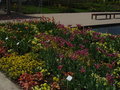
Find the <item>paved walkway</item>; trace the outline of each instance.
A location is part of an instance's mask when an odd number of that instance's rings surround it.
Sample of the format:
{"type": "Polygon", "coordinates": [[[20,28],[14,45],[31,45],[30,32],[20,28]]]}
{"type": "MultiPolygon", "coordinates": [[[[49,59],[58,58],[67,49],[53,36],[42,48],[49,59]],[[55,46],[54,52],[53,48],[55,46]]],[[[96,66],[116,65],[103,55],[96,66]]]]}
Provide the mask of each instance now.
{"type": "Polygon", "coordinates": [[[38,17],[43,16],[50,17],[54,17],[57,22],[61,21],[60,22],[61,24],[70,25],[68,24],[75,26],[77,24],[81,24],[83,26],[100,25],[107,24],[111,24],[120,23],[120,18],[120,15],[116,16],[118,18],[119,18],[119,19],[111,19],[103,20],[105,17],[106,16],[98,16],[98,19],[100,20],[97,20],[93,19],[92,21],[91,16],[91,14],[94,12],[90,13],[67,13],[53,14],[28,14],[28,16],[33,16],[38,17]]]}
{"type": "Polygon", "coordinates": [[[0,90],[20,90],[22,89],[18,89],[20,88],[17,86],[12,82],[8,79],[7,79],[5,75],[0,72],[0,90]]]}
{"type": "MultiPolygon", "coordinates": [[[[71,25],[76,26],[76,24],[81,24],[83,26],[89,26],[98,25],[113,24],[117,24],[115,23],[120,24],[120,15],[116,16],[117,19],[109,19],[105,20],[105,18],[104,20],[105,16],[98,16],[98,20],[93,19],[92,21],[91,16],[91,14],[94,12],[90,13],[91,12],[87,13],[65,13],[51,14],[26,14],[26,16],[37,17],[45,16],[48,17],[54,17],[56,21],[56,22],[60,22],[62,24],[67,25],[71,25]]],[[[6,22],[11,21],[13,20],[0,20],[0,22],[6,22]]]]}

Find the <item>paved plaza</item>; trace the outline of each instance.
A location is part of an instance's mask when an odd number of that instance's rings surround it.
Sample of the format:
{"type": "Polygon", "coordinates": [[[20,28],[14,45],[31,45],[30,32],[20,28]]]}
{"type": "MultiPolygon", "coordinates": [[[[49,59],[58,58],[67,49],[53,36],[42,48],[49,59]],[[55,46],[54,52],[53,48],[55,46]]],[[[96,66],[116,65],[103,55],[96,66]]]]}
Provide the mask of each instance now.
{"type": "MultiPolygon", "coordinates": [[[[60,22],[62,24],[67,25],[71,25],[76,26],[76,24],[81,24],[83,26],[89,26],[98,25],[113,24],[119,24],[120,22],[120,15],[118,15],[117,14],[116,19],[111,18],[113,19],[105,19],[105,16],[98,16],[98,19],[97,20],[93,19],[91,19],[91,14],[95,12],[90,12],[88,13],[65,13],[51,14],[25,14],[25,16],[30,16],[31,18],[34,17],[39,17],[43,16],[48,17],[54,17],[56,21],[56,22],[60,22]]],[[[12,20],[0,20],[0,22],[10,22],[14,20],[12,20]]],[[[96,11],[95,13],[97,13],[96,11]]],[[[101,11],[100,13],[102,13],[101,11]]]]}
{"type": "MultiPolygon", "coordinates": [[[[60,22],[62,24],[67,25],[71,25],[75,26],[77,24],[81,24],[82,26],[86,26],[99,25],[110,24],[114,24],[118,23],[116,24],[120,23],[120,15],[116,16],[116,19],[105,19],[105,16],[98,16],[98,19],[97,20],[93,19],[91,19],[91,14],[94,13],[94,12],[90,13],[67,13],[53,14],[29,14],[26,16],[31,16],[38,17],[43,16],[50,17],[54,17],[56,21],[56,22],[60,22]]],[[[97,13],[96,11],[95,13],[97,13]]],[[[102,13],[101,11],[100,13],[102,13]]]]}

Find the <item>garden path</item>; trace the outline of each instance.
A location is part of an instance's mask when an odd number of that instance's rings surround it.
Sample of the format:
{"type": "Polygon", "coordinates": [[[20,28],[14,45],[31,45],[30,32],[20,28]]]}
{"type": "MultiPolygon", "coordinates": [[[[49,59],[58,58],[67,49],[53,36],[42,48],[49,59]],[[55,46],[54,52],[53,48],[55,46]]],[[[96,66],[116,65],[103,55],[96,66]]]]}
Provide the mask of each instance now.
{"type": "MultiPolygon", "coordinates": [[[[105,19],[104,20],[105,16],[98,16],[98,19],[97,20],[93,19],[91,19],[91,14],[94,13],[95,12],[86,12],[87,13],[64,13],[50,14],[25,14],[26,17],[32,17],[30,18],[35,17],[33,18],[37,17],[38,18],[42,16],[50,17],[54,17],[56,22],[60,22],[62,24],[67,25],[71,25],[76,26],[76,24],[81,24],[83,26],[91,26],[98,25],[113,24],[120,24],[120,15],[116,16],[116,19],[105,19]]],[[[12,22],[14,20],[15,22],[15,19],[11,20],[13,19],[9,20],[0,20],[0,23],[5,22],[12,22]]],[[[96,12],[95,13],[105,13],[103,12],[96,12]]],[[[25,18],[22,20],[27,19],[29,18],[25,18]]]]}
{"type": "MultiPolygon", "coordinates": [[[[91,16],[91,14],[94,13],[94,12],[87,12],[85,13],[66,13],[52,14],[27,14],[27,16],[31,16],[38,17],[43,16],[50,17],[54,17],[57,22],[61,21],[59,22],[62,24],[67,25],[71,25],[75,26],[77,24],[81,24],[83,26],[100,25],[109,24],[113,24],[120,23],[120,15],[116,16],[117,19],[105,19],[107,20],[103,19],[106,17],[104,16],[98,16],[98,20],[93,19],[92,21],[91,16]]],[[[103,12],[95,12],[96,13],[105,13],[103,12]]]]}
{"type": "Polygon", "coordinates": [[[20,88],[17,86],[7,78],[6,77],[3,73],[0,72],[0,90],[20,90],[22,89],[18,89],[20,88]]]}

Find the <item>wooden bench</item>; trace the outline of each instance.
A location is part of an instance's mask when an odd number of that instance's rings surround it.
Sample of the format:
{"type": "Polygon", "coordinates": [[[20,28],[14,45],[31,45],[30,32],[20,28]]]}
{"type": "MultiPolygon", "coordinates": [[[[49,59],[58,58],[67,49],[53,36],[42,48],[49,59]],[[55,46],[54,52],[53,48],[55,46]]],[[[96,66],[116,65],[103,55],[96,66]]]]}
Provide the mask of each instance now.
{"type": "Polygon", "coordinates": [[[94,16],[96,20],[98,16],[105,16],[105,19],[111,19],[113,15],[114,20],[116,15],[120,15],[120,13],[95,13],[91,15],[91,19],[94,19],[94,16]]]}
{"type": "Polygon", "coordinates": [[[113,17],[115,20],[116,16],[115,18],[116,15],[120,15],[120,13],[113,13],[113,17]]]}

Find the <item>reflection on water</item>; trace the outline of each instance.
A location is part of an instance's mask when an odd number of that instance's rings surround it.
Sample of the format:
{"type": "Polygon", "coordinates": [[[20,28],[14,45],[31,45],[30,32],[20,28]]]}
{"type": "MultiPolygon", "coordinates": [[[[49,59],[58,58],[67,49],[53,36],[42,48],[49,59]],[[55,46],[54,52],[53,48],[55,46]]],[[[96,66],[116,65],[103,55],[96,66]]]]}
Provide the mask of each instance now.
{"type": "Polygon", "coordinates": [[[94,29],[94,26],[92,30],[104,33],[110,33],[116,35],[120,34],[120,25],[115,25],[111,26],[105,26],[95,27],[94,29]]]}

